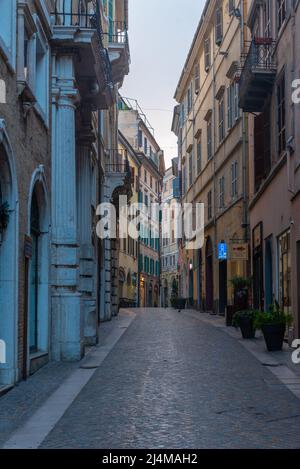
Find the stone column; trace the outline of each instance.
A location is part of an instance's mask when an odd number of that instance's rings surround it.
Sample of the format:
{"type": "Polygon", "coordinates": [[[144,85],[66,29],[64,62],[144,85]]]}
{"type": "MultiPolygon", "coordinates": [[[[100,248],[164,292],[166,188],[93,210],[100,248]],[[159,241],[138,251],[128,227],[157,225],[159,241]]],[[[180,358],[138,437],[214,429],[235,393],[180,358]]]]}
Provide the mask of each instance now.
{"type": "Polygon", "coordinates": [[[84,321],[84,336],[86,345],[92,345],[97,343],[97,322],[96,309],[95,286],[95,274],[94,261],[95,255],[94,248],[92,244],[92,215],[91,211],[92,201],[92,187],[91,146],[94,140],[94,136],[91,131],[90,127],[80,132],[79,136],[77,153],[78,159],[78,182],[77,186],[78,200],[78,230],[80,247],[79,251],[80,263],[79,289],[82,294],[82,301],[84,321]]]}
{"type": "Polygon", "coordinates": [[[84,349],[83,332],[83,318],[81,308],[81,294],[79,290],[79,262],[77,224],[76,171],[75,138],[75,111],[78,100],[78,92],[75,86],[74,79],[75,73],[72,55],[53,56],[52,71],[53,75],[52,80],[52,297],[52,352],[54,360],[78,360],[82,357],[84,349]]]}

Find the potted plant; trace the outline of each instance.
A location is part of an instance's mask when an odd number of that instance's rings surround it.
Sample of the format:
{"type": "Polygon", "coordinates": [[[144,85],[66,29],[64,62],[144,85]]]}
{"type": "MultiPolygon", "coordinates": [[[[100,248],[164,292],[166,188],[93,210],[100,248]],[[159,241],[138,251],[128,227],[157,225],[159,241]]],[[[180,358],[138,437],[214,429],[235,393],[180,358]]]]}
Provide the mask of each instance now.
{"type": "Polygon", "coordinates": [[[251,278],[245,278],[240,276],[236,276],[231,279],[231,280],[234,290],[234,303],[235,311],[244,311],[248,309],[249,307],[249,288],[251,284],[251,278]]]}
{"type": "Polygon", "coordinates": [[[256,328],[262,330],[268,351],[278,351],[282,350],[282,346],[283,344],[286,327],[292,324],[293,318],[291,314],[286,313],[282,310],[276,301],[275,304],[271,306],[267,312],[256,311],[254,324],[256,328]]]}
{"type": "Polygon", "coordinates": [[[255,328],[254,324],[255,316],[255,311],[251,310],[246,310],[242,311],[236,312],[233,318],[233,326],[235,327],[239,327],[241,331],[243,339],[253,339],[255,336],[255,328]]]}

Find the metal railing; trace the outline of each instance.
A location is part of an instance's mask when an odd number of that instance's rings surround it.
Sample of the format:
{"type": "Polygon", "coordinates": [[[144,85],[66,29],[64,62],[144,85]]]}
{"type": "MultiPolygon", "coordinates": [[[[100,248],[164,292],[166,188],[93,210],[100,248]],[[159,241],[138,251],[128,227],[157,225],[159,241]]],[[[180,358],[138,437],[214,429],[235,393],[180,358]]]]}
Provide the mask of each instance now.
{"type": "Polygon", "coordinates": [[[96,31],[97,37],[97,50],[102,66],[105,79],[105,85],[110,89],[112,94],[113,85],[111,65],[108,52],[103,43],[103,31],[101,19],[100,4],[98,0],[55,0],[55,10],[52,14],[55,26],[68,26],[77,27],[81,29],[92,29],[96,31]]]}
{"type": "Polygon", "coordinates": [[[88,1],[84,0],[55,0],[55,9],[52,14],[54,18],[54,24],[57,26],[76,26],[80,28],[91,29],[96,29],[97,15],[97,0],[92,0],[88,1]]]}
{"type": "Polygon", "coordinates": [[[106,151],[108,160],[110,160],[105,163],[105,171],[108,173],[114,173],[129,174],[130,172],[130,167],[128,159],[126,150],[116,149],[110,149],[106,151]]]}
{"type": "Polygon", "coordinates": [[[124,45],[128,44],[128,35],[126,22],[120,21],[110,21],[109,26],[109,32],[104,34],[108,34],[109,42],[113,44],[124,44],[124,45]]]}
{"type": "Polygon", "coordinates": [[[265,71],[276,72],[277,68],[277,63],[274,54],[276,45],[276,41],[272,40],[272,38],[255,38],[251,41],[247,42],[244,50],[241,57],[241,61],[242,73],[245,72],[265,71]]]}

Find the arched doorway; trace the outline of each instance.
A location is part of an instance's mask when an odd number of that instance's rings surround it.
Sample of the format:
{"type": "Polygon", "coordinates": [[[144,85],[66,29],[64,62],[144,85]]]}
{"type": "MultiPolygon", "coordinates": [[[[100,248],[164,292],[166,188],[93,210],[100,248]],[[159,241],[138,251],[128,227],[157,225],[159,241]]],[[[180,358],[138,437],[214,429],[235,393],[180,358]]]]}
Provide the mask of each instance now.
{"type": "Polygon", "coordinates": [[[206,247],[206,270],[205,268],[206,274],[206,300],[205,304],[206,308],[206,311],[213,311],[213,247],[212,242],[210,237],[207,238],[206,247]]]}
{"type": "Polygon", "coordinates": [[[50,300],[49,289],[49,271],[50,267],[49,244],[49,228],[50,222],[48,198],[46,184],[44,178],[43,170],[40,167],[32,176],[29,199],[30,203],[28,209],[29,216],[28,225],[28,235],[31,240],[31,255],[26,264],[26,288],[28,292],[28,311],[27,315],[28,319],[28,340],[27,353],[29,356],[29,363],[24,363],[24,373],[29,364],[29,373],[35,371],[48,361],[49,345],[49,304],[50,300]]]}
{"type": "Polygon", "coordinates": [[[17,220],[18,214],[17,210],[18,204],[18,198],[17,183],[13,152],[7,135],[4,121],[0,118],[0,200],[1,212],[0,217],[1,221],[0,236],[0,339],[5,351],[5,363],[0,363],[0,385],[6,385],[13,384],[17,379],[17,339],[18,303],[18,243],[17,220]]]}

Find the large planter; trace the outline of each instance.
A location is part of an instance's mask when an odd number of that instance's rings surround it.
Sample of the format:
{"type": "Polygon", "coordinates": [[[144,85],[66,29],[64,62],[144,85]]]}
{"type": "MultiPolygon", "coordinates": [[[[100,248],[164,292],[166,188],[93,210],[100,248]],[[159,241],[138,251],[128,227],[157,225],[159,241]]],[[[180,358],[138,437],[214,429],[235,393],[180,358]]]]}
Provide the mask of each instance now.
{"type": "Polygon", "coordinates": [[[253,339],[255,336],[255,332],[254,323],[253,319],[245,317],[246,318],[241,318],[239,322],[239,326],[242,334],[243,339],[253,339]]]}
{"type": "Polygon", "coordinates": [[[171,304],[174,309],[176,309],[180,310],[185,309],[186,305],[186,299],[184,298],[175,298],[171,299],[171,304]]]}
{"type": "Polygon", "coordinates": [[[278,351],[282,350],[286,326],[286,325],[282,323],[283,324],[266,324],[261,327],[263,333],[267,348],[268,351],[278,351]]]}

